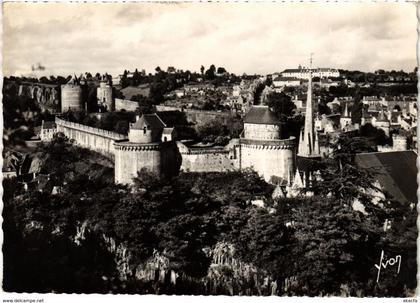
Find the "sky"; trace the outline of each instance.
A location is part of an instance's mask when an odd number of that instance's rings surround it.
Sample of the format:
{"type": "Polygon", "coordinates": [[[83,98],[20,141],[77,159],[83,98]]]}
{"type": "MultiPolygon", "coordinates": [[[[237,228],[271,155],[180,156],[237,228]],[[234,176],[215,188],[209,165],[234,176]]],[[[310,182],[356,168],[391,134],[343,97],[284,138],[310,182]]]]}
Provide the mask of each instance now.
{"type": "Polygon", "coordinates": [[[207,68],[212,64],[225,67],[230,73],[267,74],[309,64],[309,57],[313,52],[313,66],[368,71],[380,69],[412,71],[416,65],[417,21],[415,4],[410,3],[275,3],[271,2],[255,3],[185,3],[3,3],[3,73],[7,76],[31,75],[31,65],[40,63],[46,68],[37,74],[58,75],[80,74],[85,72],[119,74],[125,69],[132,71],[136,68],[152,72],[158,66],[164,69],[169,66],[192,71],[199,71],[202,64],[207,68]]]}

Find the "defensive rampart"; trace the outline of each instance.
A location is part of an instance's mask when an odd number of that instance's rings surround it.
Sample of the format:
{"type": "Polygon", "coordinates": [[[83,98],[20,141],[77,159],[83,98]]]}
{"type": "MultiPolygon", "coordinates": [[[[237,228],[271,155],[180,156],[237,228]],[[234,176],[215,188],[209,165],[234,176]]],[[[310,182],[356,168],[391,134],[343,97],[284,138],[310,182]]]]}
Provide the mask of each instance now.
{"type": "Polygon", "coordinates": [[[128,137],[124,135],[113,132],[92,127],[72,122],[67,121],[56,117],[55,122],[57,126],[57,131],[62,133],[69,138],[74,140],[76,144],[82,147],[94,150],[104,155],[109,157],[114,158],[114,143],[117,142],[123,141],[128,139],[128,137]]]}
{"type": "Polygon", "coordinates": [[[233,170],[235,169],[235,165],[233,157],[232,152],[227,149],[215,148],[189,148],[182,143],[177,141],[178,149],[182,157],[181,170],[188,172],[219,172],[233,170]]]}
{"type": "Polygon", "coordinates": [[[115,98],[115,110],[118,111],[124,110],[127,111],[135,111],[139,106],[138,102],[124,99],[115,98]]]}
{"type": "Polygon", "coordinates": [[[166,106],[162,105],[157,105],[156,108],[157,111],[170,111],[177,110],[185,113],[187,120],[192,123],[199,124],[205,124],[212,121],[216,120],[220,121],[224,125],[230,126],[236,116],[235,113],[223,111],[225,112],[211,111],[203,110],[189,109],[185,109],[177,107],[166,106]]]}

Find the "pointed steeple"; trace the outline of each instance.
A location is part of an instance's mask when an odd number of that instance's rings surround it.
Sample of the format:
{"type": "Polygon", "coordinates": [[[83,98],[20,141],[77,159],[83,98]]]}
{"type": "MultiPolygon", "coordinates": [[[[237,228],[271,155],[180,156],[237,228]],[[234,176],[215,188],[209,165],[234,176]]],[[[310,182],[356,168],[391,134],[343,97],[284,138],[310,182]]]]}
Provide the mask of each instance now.
{"type": "Polygon", "coordinates": [[[308,157],[312,156],[317,155],[314,149],[314,130],[313,115],[313,111],[314,105],[313,107],[312,90],[312,56],[311,58],[311,64],[309,69],[309,73],[307,97],[306,107],[305,120],[304,128],[303,133],[303,142],[299,145],[298,155],[304,157],[308,157]]]}
{"type": "Polygon", "coordinates": [[[382,108],[378,116],[377,121],[388,122],[388,118],[386,116],[383,108],[382,108]]]}
{"type": "Polygon", "coordinates": [[[349,103],[345,102],[345,107],[343,117],[347,118],[348,116],[349,118],[348,104],[349,103]]]}
{"type": "Polygon", "coordinates": [[[301,177],[300,174],[299,170],[297,168],[295,176],[293,181],[292,188],[302,188],[304,185],[301,177]]]}

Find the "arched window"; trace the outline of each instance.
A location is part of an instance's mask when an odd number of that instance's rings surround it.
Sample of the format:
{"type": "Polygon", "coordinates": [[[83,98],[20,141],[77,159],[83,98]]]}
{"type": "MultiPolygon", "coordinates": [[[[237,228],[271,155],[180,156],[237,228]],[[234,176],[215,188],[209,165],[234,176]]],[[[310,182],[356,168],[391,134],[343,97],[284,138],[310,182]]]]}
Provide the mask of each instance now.
{"type": "Polygon", "coordinates": [[[144,134],[146,134],[147,127],[145,126],[144,125],[143,130],[144,134]]]}

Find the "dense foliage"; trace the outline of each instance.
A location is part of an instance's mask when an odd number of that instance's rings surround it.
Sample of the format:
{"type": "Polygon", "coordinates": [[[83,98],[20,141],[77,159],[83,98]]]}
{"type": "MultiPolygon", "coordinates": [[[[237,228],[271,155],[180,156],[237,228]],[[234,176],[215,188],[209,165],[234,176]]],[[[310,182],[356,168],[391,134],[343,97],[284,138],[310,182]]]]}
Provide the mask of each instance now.
{"type": "MultiPolygon", "coordinates": [[[[321,188],[311,197],[271,199],[272,186],[266,183],[253,171],[218,173],[183,173],[170,180],[160,179],[146,171],[140,171],[132,188],[113,184],[112,171],[107,160],[91,152],[74,147],[66,138],[60,137],[40,148],[39,155],[44,160],[43,173],[49,173],[51,182],[62,187],[58,193],[52,194],[44,188],[35,188],[25,192],[13,179],[4,181],[3,229],[5,234],[3,250],[5,263],[3,286],[6,291],[45,292],[98,292],[208,294],[230,293],[222,288],[210,290],[203,286],[213,260],[206,252],[220,242],[231,243],[235,248],[235,258],[246,264],[252,264],[260,272],[279,282],[279,295],[348,295],[403,296],[415,287],[416,228],[415,223],[416,213],[407,206],[394,202],[381,207],[362,199],[368,215],[352,209],[349,197],[358,194],[347,190],[370,180],[369,175],[359,170],[356,179],[349,176],[355,173],[351,157],[360,147],[349,145],[343,140],[335,158],[320,171],[325,175],[340,173],[345,187],[338,187],[338,182],[324,184],[324,188],[334,188],[334,197],[321,188]],[[170,261],[168,266],[190,282],[170,288],[161,283],[138,281],[133,274],[137,265],[146,263],[157,251],[170,261]],[[376,283],[376,269],[381,249],[388,255],[402,254],[401,275],[396,275],[395,270],[382,271],[380,283],[376,283]],[[126,248],[125,255],[129,262],[125,278],[121,278],[121,264],[106,240],[112,238],[116,247],[126,248]],[[384,218],[393,218],[393,229],[383,232],[384,218]],[[270,208],[257,208],[250,203],[256,199],[264,200],[270,208]],[[294,281],[285,287],[285,280],[294,281]]],[[[244,278],[236,277],[237,293],[250,282],[244,278]]],[[[226,266],[225,279],[230,275],[226,266]]]]}

